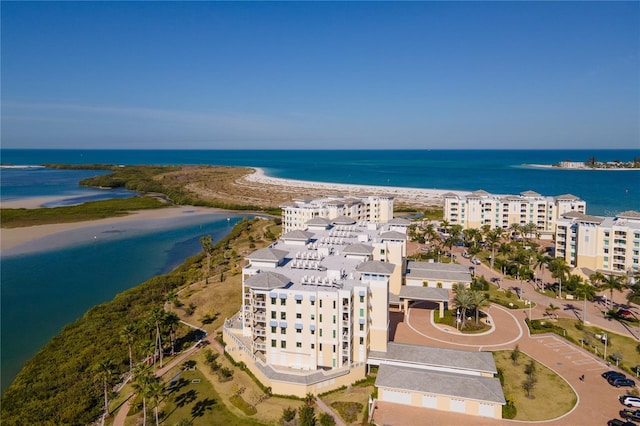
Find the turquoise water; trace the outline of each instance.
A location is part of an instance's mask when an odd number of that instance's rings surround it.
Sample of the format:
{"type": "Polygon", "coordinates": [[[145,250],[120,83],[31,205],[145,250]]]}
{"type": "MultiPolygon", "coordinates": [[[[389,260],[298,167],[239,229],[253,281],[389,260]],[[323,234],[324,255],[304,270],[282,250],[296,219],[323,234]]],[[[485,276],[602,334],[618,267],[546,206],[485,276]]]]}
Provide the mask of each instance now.
{"type": "MultiPolygon", "coordinates": [[[[640,150],[600,150],[570,151],[556,150],[456,151],[450,150],[396,151],[222,151],[168,150],[0,150],[2,164],[33,165],[48,163],[84,164],[91,163],[116,164],[201,164],[263,167],[269,175],[285,178],[344,183],[466,190],[482,189],[501,194],[533,190],[545,195],[574,194],[586,200],[588,214],[610,215],[627,210],[640,210],[640,171],[581,171],[536,169],[523,164],[550,164],[565,160],[584,161],[594,155],[599,161],[630,160],[640,156],[640,150]]],[[[169,270],[200,250],[199,236],[210,233],[216,240],[228,232],[236,217],[229,224],[225,218],[195,219],[188,223],[165,223],[153,229],[119,229],[99,230],[99,239],[67,233],[62,237],[49,238],[27,247],[18,255],[7,255],[15,251],[3,252],[1,258],[1,357],[2,389],[6,388],[27,359],[66,324],[81,316],[91,306],[112,299],[114,295],[155,275],[169,270]],[[32,252],[37,247],[46,247],[46,251],[32,252]]],[[[134,195],[127,191],[104,191],[78,187],[77,182],[83,178],[104,172],[42,169],[4,169],[0,170],[0,196],[3,201],[36,196],[64,196],[71,205],[79,201],[134,195]]]]}
{"type": "Polygon", "coordinates": [[[201,251],[199,239],[202,235],[211,235],[215,241],[227,234],[241,216],[219,215],[196,216],[178,221],[166,222],[149,227],[149,220],[139,226],[96,228],[90,231],[98,237],[85,239],[88,243],[77,242],[77,236],[70,237],[71,245],[46,251],[26,254],[2,256],[2,269],[1,328],[2,344],[0,348],[2,389],[6,389],[23,365],[45,343],[60,331],[62,327],[80,317],[92,306],[110,300],[118,293],[135,286],[155,275],[167,272],[179,265],[188,257],[201,251]]]}
{"type": "Polygon", "coordinates": [[[571,193],[586,200],[588,213],[596,215],[610,215],[627,210],[640,210],[640,171],[622,171],[551,170],[527,167],[523,164],[552,164],[564,160],[585,161],[594,156],[599,161],[628,161],[640,156],[639,150],[388,150],[331,150],[327,151],[311,150],[289,151],[273,150],[227,150],[223,151],[209,150],[1,150],[3,164],[89,163],[128,164],[200,164],[250,166],[264,168],[268,174],[277,177],[327,182],[464,190],[472,191],[479,189],[502,194],[515,194],[528,190],[533,190],[544,195],[559,195],[571,193]]]}

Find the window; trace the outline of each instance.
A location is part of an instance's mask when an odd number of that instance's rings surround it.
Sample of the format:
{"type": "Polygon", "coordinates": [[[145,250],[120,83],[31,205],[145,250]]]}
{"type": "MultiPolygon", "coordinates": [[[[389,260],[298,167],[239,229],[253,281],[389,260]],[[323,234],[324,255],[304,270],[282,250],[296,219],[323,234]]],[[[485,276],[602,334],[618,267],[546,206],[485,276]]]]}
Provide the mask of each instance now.
{"type": "Polygon", "coordinates": [[[315,331],[313,328],[311,331],[311,335],[315,335],[315,331]]]}
{"type": "Polygon", "coordinates": [[[274,311],[271,312],[271,317],[272,319],[276,319],[276,312],[274,311]]]}
{"type": "Polygon", "coordinates": [[[334,299],[333,304],[333,309],[337,308],[336,307],[336,302],[334,299]]]}
{"type": "Polygon", "coordinates": [[[359,324],[360,330],[360,331],[364,331],[364,324],[359,324]]]}
{"type": "Polygon", "coordinates": [[[286,305],[286,299],[282,298],[284,299],[281,299],[281,305],[284,306],[286,305]]]}
{"type": "Polygon", "coordinates": [[[282,327],[284,328],[281,328],[281,334],[286,334],[286,328],[282,327]]]}
{"type": "Polygon", "coordinates": [[[314,349],[315,348],[315,344],[313,343],[311,343],[311,349],[314,349]]]}
{"type": "Polygon", "coordinates": [[[336,353],[336,345],[333,345],[333,353],[336,353]]]}
{"type": "Polygon", "coordinates": [[[364,295],[361,295],[360,298],[360,303],[364,303],[364,295]]]}
{"type": "Polygon", "coordinates": [[[333,330],[333,334],[332,332],[333,335],[333,338],[336,338],[336,330],[333,330]]]}
{"type": "Polygon", "coordinates": [[[322,351],[322,343],[319,343],[319,351],[322,351]]]}
{"type": "Polygon", "coordinates": [[[302,302],[302,300],[296,300],[296,304],[301,304],[302,302]]]}
{"type": "Polygon", "coordinates": [[[281,348],[285,349],[286,347],[286,341],[282,340],[284,341],[281,341],[281,348]]]}
{"type": "Polygon", "coordinates": [[[286,312],[281,312],[281,319],[284,320],[286,319],[286,312]]]}
{"type": "Polygon", "coordinates": [[[271,304],[275,305],[276,303],[276,299],[277,298],[273,297],[271,299],[271,304]]]}
{"type": "Polygon", "coordinates": [[[336,322],[336,315],[333,315],[333,324],[337,323],[336,322]]]}
{"type": "Polygon", "coordinates": [[[298,333],[302,333],[302,329],[296,329],[297,334],[298,333]]]}
{"type": "Polygon", "coordinates": [[[314,306],[315,304],[315,300],[311,300],[311,306],[314,306]]]}
{"type": "Polygon", "coordinates": [[[277,331],[277,327],[273,326],[271,328],[271,332],[274,333],[278,332],[277,331]]]}
{"type": "Polygon", "coordinates": [[[315,314],[311,314],[311,320],[315,320],[315,314]]]}
{"type": "Polygon", "coordinates": [[[301,319],[302,318],[302,314],[300,313],[296,313],[296,317],[297,319],[301,319]]]}
{"type": "Polygon", "coordinates": [[[322,308],[322,301],[320,298],[319,303],[319,307],[322,308]]]}
{"type": "Polygon", "coordinates": [[[275,347],[274,348],[277,346],[276,341],[274,338],[272,341],[271,339],[271,347],[275,347]]]}
{"type": "Polygon", "coordinates": [[[323,320],[323,315],[321,314],[319,314],[319,321],[322,322],[323,320]]]}
{"type": "Polygon", "coordinates": [[[364,343],[364,337],[360,337],[359,340],[360,345],[363,345],[364,343]]]}
{"type": "Polygon", "coordinates": [[[364,315],[364,310],[362,307],[360,310],[360,317],[363,317],[364,315]]]}

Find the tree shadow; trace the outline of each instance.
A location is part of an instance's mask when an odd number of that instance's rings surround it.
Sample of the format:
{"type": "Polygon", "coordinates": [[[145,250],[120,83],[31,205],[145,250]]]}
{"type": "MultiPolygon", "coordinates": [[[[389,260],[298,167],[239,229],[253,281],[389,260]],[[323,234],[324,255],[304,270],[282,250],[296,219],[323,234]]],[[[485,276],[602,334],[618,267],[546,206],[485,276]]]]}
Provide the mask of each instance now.
{"type": "Polygon", "coordinates": [[[177,406],[181,408],[182,407],[193,402],[197,399],[198,392],[193,389],[191,389],[186,392],[176,396],[175,401],[177,406]]]}
{"type": "Polygon", "coordinates": [[[192,407],[191,412],[192,418],[201,417],[205,414],[206,411],[210,411],[216,403],[216,401],[207,397],[206,399],[199,401],[192,407]]]}
{"type": "Polygon", "coordinates": [[[180,378],[180,379],[171,382],[169,388],[168,386],[168,390],[171,394],[171,392],[178,392],[183,388],[190,383],[190,381],[184,378],[180,378]]]}

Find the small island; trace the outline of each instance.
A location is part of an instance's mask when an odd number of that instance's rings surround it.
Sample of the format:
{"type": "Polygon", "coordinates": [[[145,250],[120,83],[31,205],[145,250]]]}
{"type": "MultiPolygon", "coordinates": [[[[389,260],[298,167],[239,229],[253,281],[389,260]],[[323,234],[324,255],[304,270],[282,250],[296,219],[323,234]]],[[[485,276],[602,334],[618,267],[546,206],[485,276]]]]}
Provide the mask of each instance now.
{"type": "Polygon", "coordinates": [[[590,157],[586,162],[580,162],[567,160],[551,165],[554,167],[568,169],[614,169],[618,170],[633,169],[640,169],[640,158],[634,158],[633,160],[625,162],[619,160],[599,162],[595,157],[590,157]]]}
{"type": "Polygon", "coordinates": [[[524,164],[524,166],[540,168],[554,168],[574,170],[640,170],[640,157],[634,159],[630,161],[622,161],[618,160],[608,161],[598,161],[595,157],[591,157],[586,161],[573,161],[568,159],[560,162],[549,165],[541,164],[524,164]]]}

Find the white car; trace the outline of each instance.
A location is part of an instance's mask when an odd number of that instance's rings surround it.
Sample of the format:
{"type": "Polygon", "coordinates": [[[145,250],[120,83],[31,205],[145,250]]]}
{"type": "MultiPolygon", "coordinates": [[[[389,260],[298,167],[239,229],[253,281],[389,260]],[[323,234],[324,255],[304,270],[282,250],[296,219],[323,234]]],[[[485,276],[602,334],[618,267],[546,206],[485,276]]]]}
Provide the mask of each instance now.
{"type": "Polygon", "coordinates": [[[631,396],[627,395],[624,395],[619,398],[621,403],[626,406],[631,407],[640,407],[640,397],[631,396]]]}

